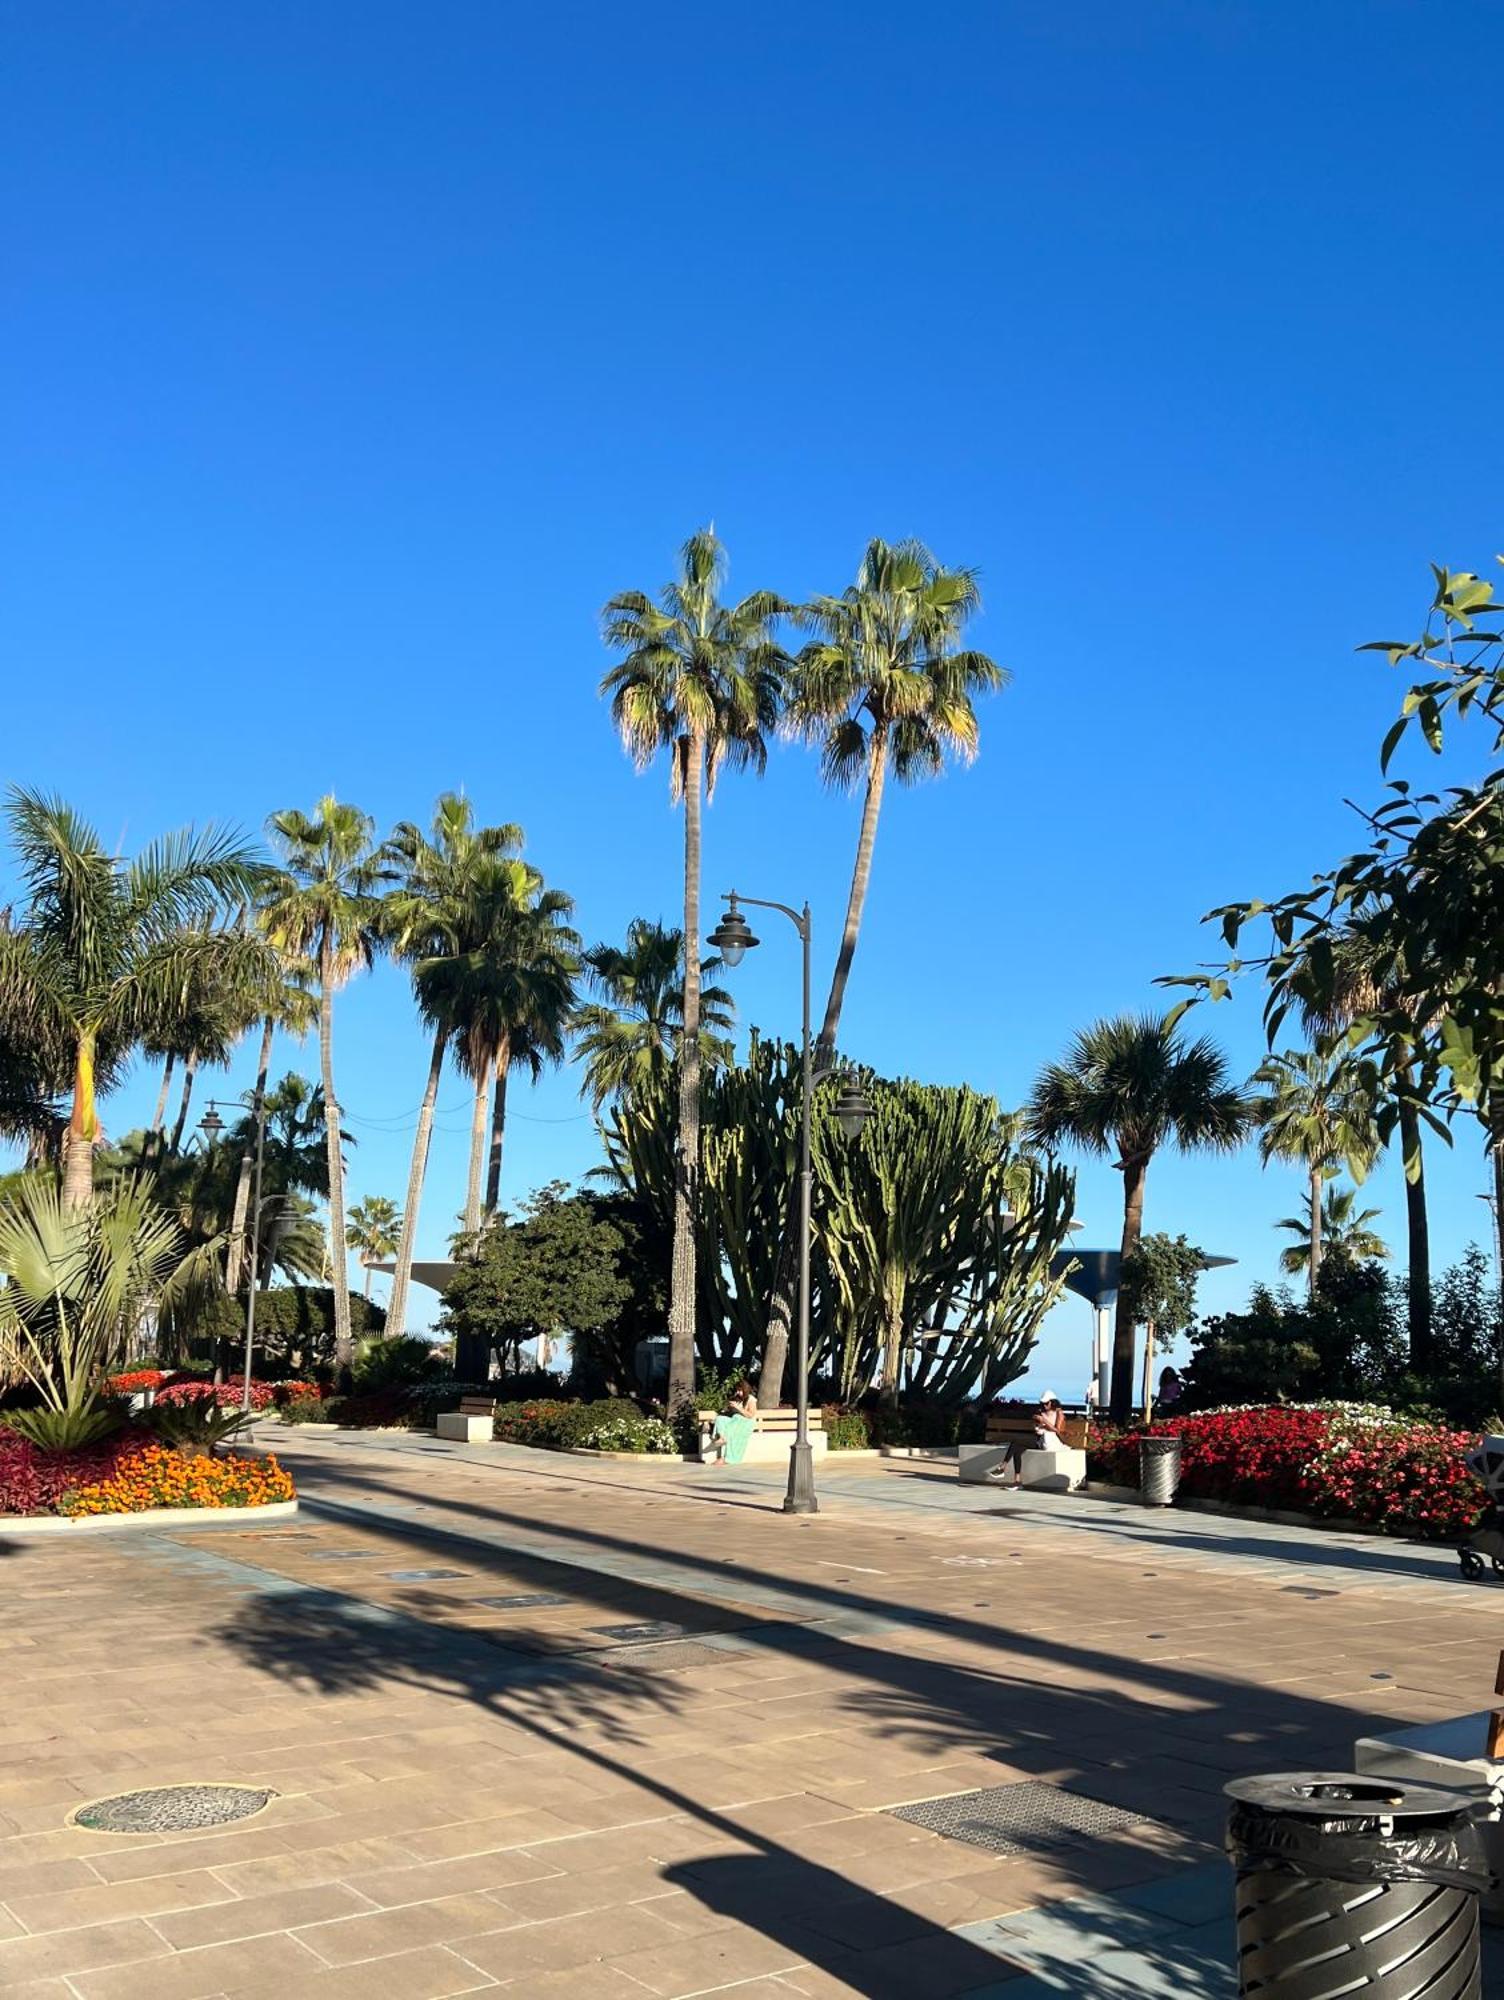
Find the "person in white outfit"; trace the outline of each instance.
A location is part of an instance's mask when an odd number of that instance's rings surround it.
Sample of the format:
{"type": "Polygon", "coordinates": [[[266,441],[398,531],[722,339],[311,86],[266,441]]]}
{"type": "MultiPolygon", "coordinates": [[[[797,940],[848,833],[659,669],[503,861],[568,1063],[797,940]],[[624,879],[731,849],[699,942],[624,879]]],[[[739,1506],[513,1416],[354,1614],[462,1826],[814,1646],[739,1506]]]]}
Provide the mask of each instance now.
{"type": "MultiPolygon", "coordinates": [[[[1065,1418],[1059,1399],[1050,1391],[1044,1393],[1035,1421],[1036,1430],[1035,1448],[1053,1452],[1064,1448],[1063,1433],[1065,1418]]],[[[1022,1445],[1015,1444],[1002,1462],[990,1470],[988,1477],[995,1480],[1005,1480],[1011,1471],[1014,1488],[1021,1484],[1022,1445]]]]}

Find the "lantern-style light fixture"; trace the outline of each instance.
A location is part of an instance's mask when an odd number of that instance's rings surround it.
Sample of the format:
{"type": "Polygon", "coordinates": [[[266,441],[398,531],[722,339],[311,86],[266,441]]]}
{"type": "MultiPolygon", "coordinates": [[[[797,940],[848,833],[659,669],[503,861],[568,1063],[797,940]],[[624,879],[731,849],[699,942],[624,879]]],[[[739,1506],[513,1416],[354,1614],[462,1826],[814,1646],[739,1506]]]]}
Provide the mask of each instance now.
{"type": "Polygon", "coordinates": [[[200,1129],[205,1135],[210,1147],[216,1142],[225,1128],[224,1122],[219,1113],[216,1104],[211,1100],[203,1118],[200,1122],[200,1129]]]}
{"type": "Polygon", "coordinates": [[[734,967],[740,962],[747,950],[757,947],[760,941],[753,933],[739,910],[736,897],[728,897],[729,907],[707,940],[729,967],[734,967]]]}

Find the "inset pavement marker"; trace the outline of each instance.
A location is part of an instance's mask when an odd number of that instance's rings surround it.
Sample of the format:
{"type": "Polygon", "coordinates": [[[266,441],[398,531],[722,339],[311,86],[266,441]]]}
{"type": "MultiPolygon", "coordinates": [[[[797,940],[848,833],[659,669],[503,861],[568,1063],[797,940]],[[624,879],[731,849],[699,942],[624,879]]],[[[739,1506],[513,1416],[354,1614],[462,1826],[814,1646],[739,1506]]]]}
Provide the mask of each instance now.
{"type": "Polygon", "coordinates": [[[159,1787],[117,1795],[82,1806],[70,1816],[72,1823],[90,1830],[129,1834],[183,1831],[235,1822],[260,1812],[278,1795],[274,1790],[230,1785],[208,1785],[159,1787]]]}
{"type": "Polygon", "coordinates": [[[596,1634],[625,1643],[637,1641],[655,1641],[680,1638],[686,1634],[687,1628],[673,1621],[644,1621],[589,1628],[596,1634]]]}
{"type": "Polygon", "coordinates": [[[553,1607],[566,1604],[571,1601],[564,1595],[545,1593],[519,1593],[478,1597],[467,1600],[471,1603],[489,1608],[506,1609],[519,1609],[553,1607]]]}
{"type": "Polygon", "coordinates": [[[462,1570],[447,1568],[415,1568],[397,1570],[383,1573],[388,1579],[403,1581],[429,1581],[462,1577],[468,1573],[462,1570]]]}
{"type": "Polygon", "coordinates": [[[1072,1845],[1152,1823],[1147,1817],[1046,1783],[1030,1781],[947,1796],[888,1809],[891,1815],[939,1834],[999,1854],[1015,1856],[1072,1845]]]}

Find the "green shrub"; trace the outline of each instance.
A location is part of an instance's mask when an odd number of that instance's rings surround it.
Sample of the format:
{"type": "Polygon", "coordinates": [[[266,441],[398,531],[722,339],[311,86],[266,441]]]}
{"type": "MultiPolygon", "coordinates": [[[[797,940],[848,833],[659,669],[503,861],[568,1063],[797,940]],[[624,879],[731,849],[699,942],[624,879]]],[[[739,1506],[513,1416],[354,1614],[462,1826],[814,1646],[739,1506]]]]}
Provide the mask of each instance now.
{"type": "Polygon", "coordinates": [[[296,1425],[330,1423],[329,1406],[319,1397],[302,1396],[291,1399],[281,1408],[280,1415],[284,1423],[296,1425]]]}
{"type": "Polygon", "coordinates": [[[385,1389],[419,1385],[432,1376],[436,1358],[435,1350],[431,1343],[416,1337],[403,1335],[372,1340],[355,1360],[353,1373],[357,1394],[385,1389]]]}
{"type": "Polygon", "coordinates": [[[195,1398],[179,1402],[157,1402],[146,1415],[146,1423],[158,1439],[180,1451],[214,1453],[220,1445],[233,1439],[250,1421],[242,1408],[221,1406],[212,1398],[195,1398]]]}
{"type": "Polygon", "coordinates": [[[832,1406],[822,1411],[824,1431],[829,1451],[855,1450],[869,1448],[871,1441],[871,1433],[866,1415],[860,1410],[845,1409],[832,1406]]]}
{"type": "Polygon", "coordinates": [[[612,1420],[640,1420],[643,1414],[637,1405],[627,1399],[615,1398],[586,1403],[545,1400],[497,1405],[493,1435],[503,1441],[561,1450],[584,1444],[591,1433],[612,1420]]]}
{"type": "Polygon", "coordinates": [[[3,1420],[8,1427],[38,1450],[56,1452],[77,1450],[95,1443],[120,1429],[124,1420],[123,1408],[112,1402],[101,1403],[91,1400],[62,1409],[45,1407],[8,1412],[3,1420]]]}

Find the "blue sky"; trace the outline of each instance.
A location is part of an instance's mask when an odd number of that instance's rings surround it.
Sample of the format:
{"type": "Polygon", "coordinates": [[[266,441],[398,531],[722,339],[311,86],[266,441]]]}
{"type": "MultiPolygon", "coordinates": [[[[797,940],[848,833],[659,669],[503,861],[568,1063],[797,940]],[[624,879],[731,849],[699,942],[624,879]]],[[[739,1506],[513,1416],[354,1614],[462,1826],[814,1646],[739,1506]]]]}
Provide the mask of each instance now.
{"type": "MultiPolygon", "coordinates": [[[[978,766],[889,802],[843,1037],[854,1057],[1016,1099],[1075,1028],[1101,1012],[1158,1004],[1151,981],[1212,954],[1197,918],[1218,901],[1291,888],[1357,839],[1344,797],[1377,794],[1376,747],[1400,687],[1357,642],[1419,624],[1430,559],[1482,569],[1494,556],[1498,275],[1478,242],[1496,179],[1494,132],[1463,94],[1504,55],[1504,27],[1480,9],[1448,29],[1419,4],[943,6],[555,7],[272,0],[1,0],[0,166],[9,221],[0,334],[4,580],[0,601],[8,776],[62,792],[125,843],[210,815],[256,829],[269,810],[337,790],[388,824],[463,786],[486,818],[521,820],[534,862],[576,898],[586,934],[616,938],[632,914],[674,915],[680,838],[661,773],[635,778],[598,703],[597,607],[616,588],[657,586],[687,532],[712,518],[731,549],[735,588],[840,589],[870,534],[923,536],[945,561],[979,566],[987,605],[975,635],[1016,677],[985,710],[978,766]]],[[[705,885],[811,902],[827,953],[843,904],[856,807],[822,793],[811,757],[782,749],[763,782],[728,781],[709,814],[705,885]]],[[[358,1139],[351,1193],[401,1192],[425,1057],[401,976],[388,967],[340,1001],[337,1076],[358,1139]]],[[[1208,1303],[1231,1303],[1275,1262],[1271,1222],[1298,1204],[1299,1180],[1245,1160],[1155,1164],[1147,1219],[1241,1260],[1205,1284],[1208,1303]]],[[[507,1192],[592,1164],[594,1136],[568,1072],[513,1096],[507,1192]]],[[[1470,1128],[1432,1174],[1438,1255],[1481,1235],[1481,1151],[1470,1128]]],[[[462,1195],[466,1093],[445,1085],[421,1247],[437,1252],[462,1195]]],[[[795,940],[773,934],[736,977],[747,1021],[786,1031],[797,1002],[795,940]]],[[[1073,1303],[1052,1322],[1035,1371],[1076,1390],[1088,1314],[1073,1303]]],[[[1119,1177],[1083,1167],[1083,1242],[1116,1240],[1119,1177]]],[[[1261,1053],[1252,995],[1208,1017],[1242,1069],[1261,1053]]],[[[1383,1170],[1374,1194],[1401,1243],[1398,1174],[1383,1170]]],[[[108,1107],[117,1129],[141,1117],[146,1080],[108,1107]]]]}

